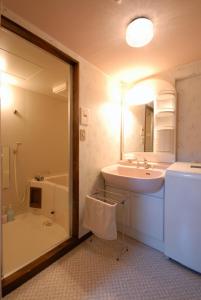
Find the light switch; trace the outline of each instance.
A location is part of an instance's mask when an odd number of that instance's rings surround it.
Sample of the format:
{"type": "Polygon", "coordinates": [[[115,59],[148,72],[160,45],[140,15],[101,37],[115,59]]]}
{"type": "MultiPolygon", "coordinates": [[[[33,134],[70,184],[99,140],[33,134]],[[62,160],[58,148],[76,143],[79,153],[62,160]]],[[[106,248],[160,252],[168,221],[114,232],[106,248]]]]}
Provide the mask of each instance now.
{"type": "Polygon", "coordinates": [[[80,129],[80,141],[85,141],[86,139],[86,133],[85,129],[80,129]]]}
{"type": "Polygon", "coordinates": [[[80,123],[81,125],[85,125],[85,126],[89,125],[90,111],[88,108],[81,107],[80,110],[80,123]]]}

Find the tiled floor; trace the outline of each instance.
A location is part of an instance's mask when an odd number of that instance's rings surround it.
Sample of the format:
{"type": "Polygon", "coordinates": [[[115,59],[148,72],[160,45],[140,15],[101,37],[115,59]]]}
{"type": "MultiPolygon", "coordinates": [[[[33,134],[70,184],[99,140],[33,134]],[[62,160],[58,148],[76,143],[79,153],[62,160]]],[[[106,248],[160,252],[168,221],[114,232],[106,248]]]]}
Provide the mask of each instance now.
{"type": "Polygon", "coordinates": [[[114,242],[104,242],[95,238],[92,243],[88,240],[22,286],[6,297],[5,300],[86,300],[130,300],[128,299],[143,300],[165,299],[172,300],[201,300],[201,276],[168,259],[161,253],[140,243],[128,238],[127,243],[129,247],[129,251],[123,256],[119,262],[115,260],[114,242]]]}

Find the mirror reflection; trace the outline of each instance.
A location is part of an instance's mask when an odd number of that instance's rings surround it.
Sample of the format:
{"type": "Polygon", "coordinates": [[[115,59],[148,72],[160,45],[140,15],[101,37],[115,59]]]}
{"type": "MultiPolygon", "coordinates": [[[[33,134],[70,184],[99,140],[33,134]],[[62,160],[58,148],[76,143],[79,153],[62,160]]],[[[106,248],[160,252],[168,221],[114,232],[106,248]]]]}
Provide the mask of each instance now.
{"type": "Polygon", "coordinates": [[[124,127],[123,132],[124,142],[123,140],[124,146],[124,152],[128,153],[129,152],[153,152],[154,128],[154,101],[150,102],[145,105],[124,105],[124,127]]]}
{"type": "Polygon", "coordinates": [[[167,81],[159,79],[148,79],[125,88],[124,99],[122,109],[122,138],[121,142],[122,155],[122,159],[133,159],[139,156],[142,159],[147,157],[152,160],[169,161],[175,161],[176,127],[176,97],[174,87],[167,81]]]}
{"type": "Polygon", "coordinates": [[[2,218],[3,246],[2,277],[6,278],[15,272],[70,238],[71,234],[71,199],[69,194],[71,177],[70,166],[70,150],[71,146],[70,131],[71,118],[70,113],[70,102],[71,70],[70,65],[23,39],[8,31],[0,30],[0,61],[4,62],[5,70],[0,70],[1,106],[2,180],[2,218]]]}

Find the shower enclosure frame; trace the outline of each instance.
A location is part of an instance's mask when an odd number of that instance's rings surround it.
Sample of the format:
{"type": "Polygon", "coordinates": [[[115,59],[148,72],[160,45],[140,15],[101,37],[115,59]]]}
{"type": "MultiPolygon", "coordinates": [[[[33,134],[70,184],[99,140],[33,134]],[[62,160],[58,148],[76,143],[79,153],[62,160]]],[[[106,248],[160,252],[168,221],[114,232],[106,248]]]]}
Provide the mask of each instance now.
{"type": "Polygon", "coordinates": [[[71,112],[71,153],[70,161],[71,167],[71,190],[72,212],[72,237],[54,248],[31,263],[12,274],[2,280],[2,293],[4,296],[22,284],[48,266],[56,260],[68,252],[88,237],[90,234],[86,235],[80,239],[78,238],[79,232],[79,62],[49,43],[25,28],[6,17],[1,14],[1,27],[14,33],[53,55],[67,63],[71,66],[72,72],[71,79],[72,83],[71,102],[72,107],[71,112]]]}

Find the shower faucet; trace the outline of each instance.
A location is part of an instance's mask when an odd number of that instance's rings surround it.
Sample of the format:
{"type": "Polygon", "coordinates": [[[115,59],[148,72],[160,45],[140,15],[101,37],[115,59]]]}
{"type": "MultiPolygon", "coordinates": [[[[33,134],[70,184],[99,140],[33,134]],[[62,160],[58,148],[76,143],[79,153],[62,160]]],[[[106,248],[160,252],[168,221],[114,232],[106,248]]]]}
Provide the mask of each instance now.
{"type": "Polygon", "coordinates": [[[13,154],[17,154],[18,152],[19,145],[20,147],[22,144],[22,142],[16,142],[16,145],[14,149],[13,150],[13,154]]]}
{"type": "Polygon", "coordinates": [[[35,175],[37,176],[34,176],[34,179],[38,181],[43,181],[44,180],[44,176],[39,175],[35,175]]]}

